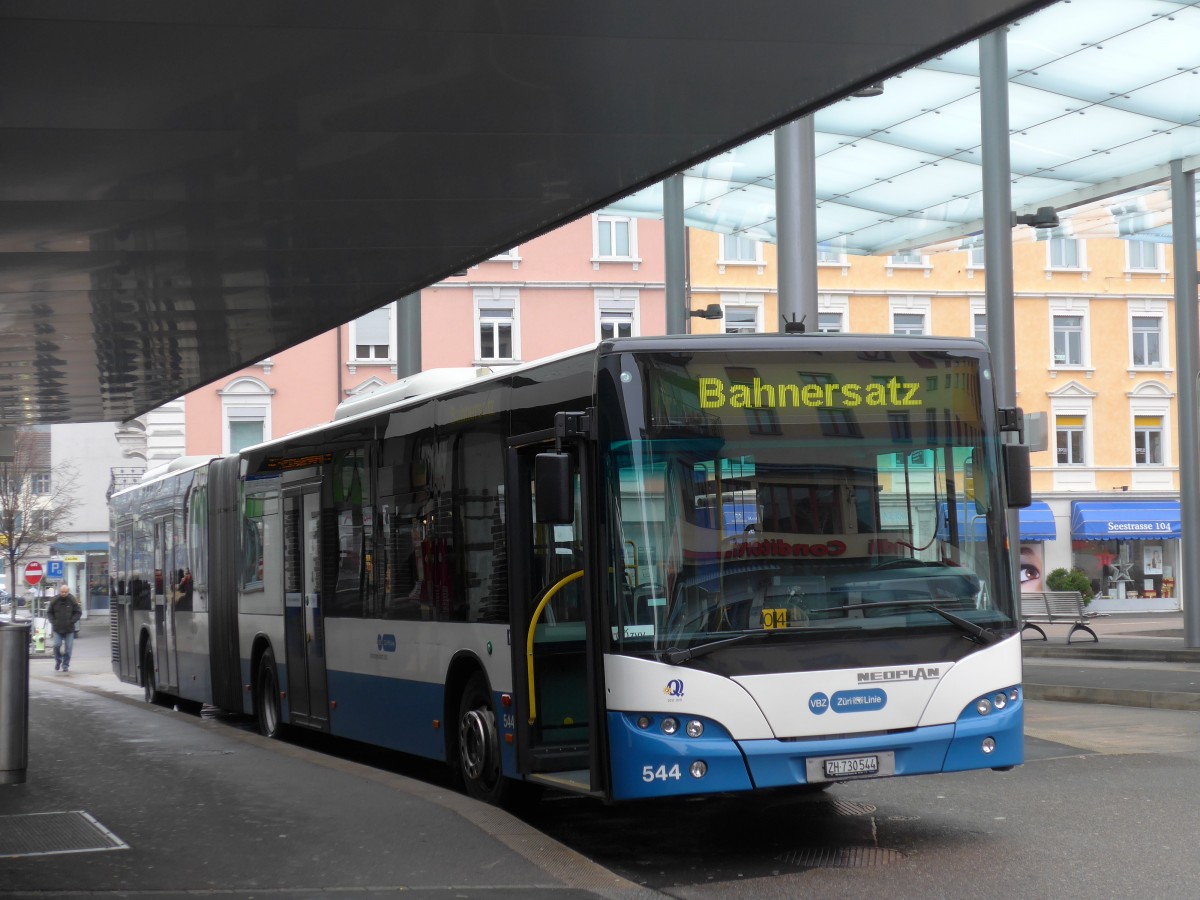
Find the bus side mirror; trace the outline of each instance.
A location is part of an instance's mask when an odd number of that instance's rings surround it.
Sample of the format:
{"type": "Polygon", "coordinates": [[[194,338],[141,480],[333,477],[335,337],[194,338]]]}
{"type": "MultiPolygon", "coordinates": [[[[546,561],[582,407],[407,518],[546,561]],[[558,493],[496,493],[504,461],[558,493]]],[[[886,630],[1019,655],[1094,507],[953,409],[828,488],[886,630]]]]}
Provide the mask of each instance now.
{"type": "Polygon", "coordinates": [[[1024,508],[1030,506],[1032,502],[1030,447],[1020,444],[1003,444],[1002,449],[1006,485],[1007,505],[1011,508],[1024,508]]]}
{"type": "Polygon", "coordinates": [[[535,521],[539,524],[564,525],[573,523],[574,518],[574,492],[572,488],[571,458],[569,454],[560,452],[538,453],[534,461],[535,521]]]}

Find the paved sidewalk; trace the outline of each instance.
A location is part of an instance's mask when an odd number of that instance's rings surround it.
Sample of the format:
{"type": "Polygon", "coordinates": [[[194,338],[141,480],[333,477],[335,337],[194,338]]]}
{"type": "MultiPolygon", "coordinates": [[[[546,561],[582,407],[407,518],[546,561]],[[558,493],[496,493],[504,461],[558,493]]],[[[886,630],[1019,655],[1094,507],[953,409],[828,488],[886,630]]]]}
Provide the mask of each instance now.
{"type": "Polygon", "coordinates": [[[1200,710],[1200,648],[1186,648],[1183,612],[1100,615],[1087,621],[1100,638],[1097,642],[1084,632],[1076,632],[1071,643],[1066,643],[1070,625],[1043,626],[1049,638],[1043,643],[1032,630],[1025,632],[1024,650],[1026,696],[1032,699],[1084,702],[1178,710],[1200,710]]]}
{"type": "Polygon", "coordinates": [[[445,786],[324,753],[301,742],[271,741],[233,723],[145,704],[139,687],[122,683],[113,675],[106,618],[83,623],[69,674],[56,673],[50,652],[30,656],[29,762],[25,784],[0,786],[0,896],[5,899],[62,896],[151,896],[164,899],[214,895],[244,900],[254,897],[311,897],[350,893],[378,896],[486,898],[490,900],[653,896],[651,892],[621,878],[500,809],[481,804],[445,786]]]}

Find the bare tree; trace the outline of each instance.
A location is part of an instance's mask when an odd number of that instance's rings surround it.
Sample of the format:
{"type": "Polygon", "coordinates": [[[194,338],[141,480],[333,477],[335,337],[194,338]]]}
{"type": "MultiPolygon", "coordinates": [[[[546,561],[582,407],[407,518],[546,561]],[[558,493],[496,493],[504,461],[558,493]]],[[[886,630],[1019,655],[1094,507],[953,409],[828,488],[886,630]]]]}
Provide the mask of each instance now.
{"type": "Polygon", "coordinates": [[[12,462],[0,462],[0,551],[5,559],[13,601],[11,615],[15,620],[22,562],[36,555],[46,555],[49,543],[56,539],[59,527],[69,520],[77,504],[76,493],[78,478],[76,470],[68,464],[51,465],[51,436],[48,428],[20,429],[14,437],[14,451],[12,462]]]}

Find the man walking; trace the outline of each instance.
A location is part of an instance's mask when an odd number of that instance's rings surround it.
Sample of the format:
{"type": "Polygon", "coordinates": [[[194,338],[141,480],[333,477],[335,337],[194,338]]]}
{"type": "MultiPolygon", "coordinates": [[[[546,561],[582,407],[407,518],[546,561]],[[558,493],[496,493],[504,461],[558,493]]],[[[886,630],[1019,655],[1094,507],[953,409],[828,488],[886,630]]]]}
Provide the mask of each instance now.
{"type": "Polygon", "coordinates": [[[80,603],[70,592],[68,585],[63,583],[58,594],[47,606],[46,617],[53,631],[53,646],[56,671],[68,672],[74,642],[76,626],[82,615],[82,609],[80,603]]]}

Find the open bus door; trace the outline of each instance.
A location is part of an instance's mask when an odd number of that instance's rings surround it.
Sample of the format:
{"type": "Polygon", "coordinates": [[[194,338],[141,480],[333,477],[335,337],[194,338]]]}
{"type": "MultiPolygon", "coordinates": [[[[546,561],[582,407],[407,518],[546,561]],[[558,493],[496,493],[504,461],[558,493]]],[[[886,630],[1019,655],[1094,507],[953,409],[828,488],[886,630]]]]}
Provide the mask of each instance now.
{"type": "Polygon", "coordinates": [[[291,722],[323,730],[329,729],[328,697],[324,633],[324,611],[321,594],[322,565],[321,560],[321,498],[319,486],[314,483],[287,488],[283,494],[283,516],[285,567],[285,599],[284,620],[287,672],[287,688],[291,722]]]}
{"type": "Polygon", "coordinates": [[[608,776],[604,747],[605,729],[598,592],[601,580],[597,575],[594,496],[586,474],[592,449],[586,440],[564,439],[561,428],[556,442],[554,430],[511,439],[507,465],[507,520],[518,769],[532,781],[575,792],[606,796],[608,776]],[[551,455],[560,512],[549,521],[537,515],[539,479],[543,495],[550,493],[546,466],[538,463],[538,456],[551,455]]]}
{"type": "Polygon", "coordinates": [[[172,516],[168,514],[156,519],[154,523],[153,576],[154,580],[153,597],[155,633],[155,687],[173,692],[179,689],[176,665],[175,601],[174,588],[177,582],[172,567],[175,537],[172,516]]]}

